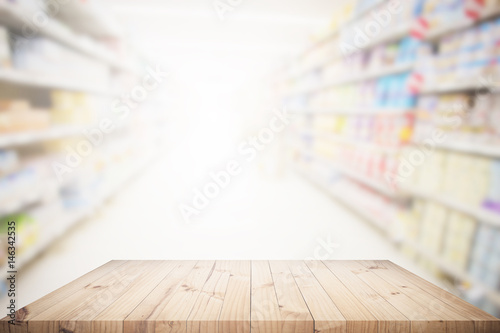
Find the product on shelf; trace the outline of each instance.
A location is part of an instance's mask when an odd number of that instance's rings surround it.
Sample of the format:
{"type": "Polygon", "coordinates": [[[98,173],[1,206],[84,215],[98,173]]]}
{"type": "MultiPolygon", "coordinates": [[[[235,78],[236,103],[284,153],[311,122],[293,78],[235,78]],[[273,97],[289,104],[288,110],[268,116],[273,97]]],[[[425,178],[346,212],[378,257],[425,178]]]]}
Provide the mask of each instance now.
{"type": "Polygon", "coordinates": [[[18,167],[19,163],[19,158],[18,154],[16,150],[10,150],[0,149],[0,177],[5,175],[13,171],[18,167]]]}
{"type": "Polygon", "coordinates": [[[437,27],[446,26],[450,24],[450,22],[463,21],[467,19],[466,14],[464,8],[465,0],[448,0],[444,1],[432,0],[427,0],[423,1],[419,1],[422,3],[422,10],[421,15],[425,17],[431,29],[435,29],[437,27]]]}
{"type": "Polygon", "coordinates": [[[10,47],[9,34],[6,28],[0,26],[0,68],[7,68],[11,67],[11,56],[10,47]]]}
{"type": "Polygon", "coordinates": [[[421,223],[421,228],[419,238],[419,243],[428,251],[437,255],[440,254],[443,244],[443,235],[445,231],[445,226],[449,212],[446,208],[441,205],[429,201],[427,202],[423,211],[421,223]]]}
{"type": "Polygon", "coordinates": [[[410,91],[408,83],[409,78],[409,74],[400,74],[382,77],[378,79],[366,81],[361,83],[349,84],[328,88],[311,95],[306,103],[308,108],[315,109],[325,109],[332,108],[332,111],[346,109],[355,111],[357,109],[367,109],[366,111],[377,109],[387,108],[408,109],[413,107],[416,99],[414,94],[410,91]]]}
{"type": "Polygon", "coordinates": [[[444,233],[444,239],[443,258],[450,263],[464,271],[466,270],[476,225],[475,220],[463,214],[456,212],[450,212],[445,232],[444,233]]]}
{"type": "Polygon", "coordinates": [[[312,175],[324,180],[323,184],[348,204],[354,201],[359,211],[387,220],[388,236],[397,241],[402,251],[438,277],[458,285],[468,301],[495,315],[500,315],[500,229],[496,224],[500,215],[500,95],[496,86],[500,76],[500,0],[447,0],[417,0],[401,2],[402,12],[392,16],[388,26],[377,30],[377,15],[390,1],[354,1],[344,8],[348,14],[336,26],[340,32],[332,35],[307,57],[296,59],[293,67],[302,69],[290,81],[287,76],[280,87],[286,106],[304,112],[296,126],[294,143],[300,146],[296,161],[312,175]],[[404,207],[383,189],[389,173],[404,181],[393,192],[408,198],[404,207]],[[355,44],[357,40],[356,52],[345,55],[342,50],[342,43],[355,44]]]}
{"type": "Polygon", "coordinates": [[[436,142],[436,144],[441,144],[451,143],[455,145],[460,144],[465,144],[476,143],[482,146],[492,147],[500,142],[500,95],[490,94],[479,94],[474,96],[470,94],[461,93],[457,94],[431,95],[418,98],[417,113],[415,129],[414,142],[421,142],[433,137],[433,133],[437,130],[443,132],[443,142],[436,142]]]}
{"type": "Polygon", "coordinates": [[[91,123],[95,117],[96,109],[93,105],[93,98],[89,95],[84,93],[80,93],[58,90],[53,90],[51,94],[52,107],[50,112],[53,123],[58,124],[75,124],[82,125],[91,123]]]}
{"type": "MultiPolygon", "coordinates": [[[[496,168],[497,161],[487,158],[473,155],[436,150],[425,157],[425,161],[419,166],[415,168],[413,173],[407,180],[406,186],[412,186],[430,193],[454,200],[458,204],[471,209],[478,208],[484,208],[493,211],[498,211],[499,202],[497,192],[498,188],[495,181],[498,176],[498,172],[496,168]]],[[[408,148],[408,155],[415,148],[408,148]]]]}
{"type": "MultiPolygon", "coordinates": [[[[20,213],[4,217],[0,217],[0,237],[4,239],[4,242],[8,237],[8,227],[13,225],[8,222],[15,222],[15,245],[16,249],[15,254],[18,255],[22,255],[26,250],[28,248],[34,244],[37,240],[40,230],[39,226],[37,222],[31,215],[28,211],[27,213],[20,213]]],[[[10,246],[6,241],[5,244],[6,246],[10,246]]],[[[1,258],[4,259],[5,257],[1,258]]]]}
{"type": "Polygon", "coordinates": [[[5,132],[12,132],[32,130],[38,130],[46,128],[50,125],[50,114],[45,110],[36,109],[31,106],[27,100],[0,100],[0,133],[5,132]]]}
{"type": "Polygon", "coordinates": [[[482,83],[479,79],[483,76],[498,74],[498,58],[500,51],[498,42],[500,39],[500,19],[495,21],[486,22],[476,27],[455,33],[442,39],[439,44],[437,53],[432,52],[432,47],[429,45],[423,47],[417,60],[416,66],[416,70],[424,77],[425,87],[432,88],[444,85],[459,85],[468,82],[480,87],[482,83]]]}
{"type": "Polygon", "coordinates": [[[469,269],[471,276],[480,281],[490,288],[497,290],[500,289],[500,229],[481,223],[475,236],[473,249],[469,269]]]}
{"type": "Polygon", "coordinates": [[[109,85],[109,69],[106,64],[81,54],[65,47],[49,39],[38,37],[30,39],[26,39],[20,36],[12,35],[13,42],[12,59],[13,67],[17,70],[40,76],[55,78],[64,78],[68,80],[74,79],[81,83],[89,83],[96,87],[106,89],[109,85]]]}
{"type": "Polygon", "coordinates": [[[500,160],[494,160],[491,164],[490,177],[490,181],[489,190],[486,198],[483,203],[483,206],[487,209],[495,212],[500,214],[500,160]]]}

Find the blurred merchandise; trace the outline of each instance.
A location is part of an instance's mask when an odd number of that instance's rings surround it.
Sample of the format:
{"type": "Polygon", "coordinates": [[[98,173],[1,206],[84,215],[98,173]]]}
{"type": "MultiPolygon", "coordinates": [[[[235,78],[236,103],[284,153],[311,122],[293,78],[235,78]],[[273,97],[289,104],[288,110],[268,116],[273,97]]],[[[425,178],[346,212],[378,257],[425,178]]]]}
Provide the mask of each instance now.
{"type": "MultiPolygon", "coordinates": [[[[160,134],[164,132],[162,116],[164,106],[161,99],[156,104],[145,102],[141,106],[127,107],[127,113],[123,113],[123,100],[118,99],[116,91],[130,92],[132,88],[142,88],[145,73],[140,76],[135,70],[139,64],[149,63],[149,59],[139,59],[112,16],[95,1],[79,1],[62,5],[54,13],[54,6],[45,1],[17,0],[0,3],[0,144],[0,269],[6,273],[7,223],[13,220],[16,224],[16,270],[20,270],[77,223],[90,216],[130,179],[149,163],[157,152],[160,134]],[[37,14],[47,14],[45,25],[35,28],[36,32],[27,37],[25,29],[34,28],[26,18],[37,14]]],[[[5,296],[5,281],[0,284],[0,296],[5,296]]]]}
{"type": "Polygon", "coordinates": [[[42,38],[36,38],[25,40],[21,43],[13,43],[12,59],[13,67],[19,70],[25,71],[35,75],[55,76],[55,77],[63,75],[73,79],[98,85],[103,87],[107,87],[108,75],[108,69],[106,65],[79,54],[48,39],[42,38]],[[19,45],[19,47],[14,46],[19,45]]]}
{"type": "Polygon", "coordinates": [[[46,128],[50,125],[50,114],[45,110],[38,110],[31,107],[28,101],[24,100],[0,100],[0,133],[5,132],[14,132],[21,131],[38,130],[46,128]]]}
{"type": "Polygon", "coordinates": [[[288,142],[292,145],[293,159],[301,173],[328,191],[336,199],[385,233],[388,240],[404,253],[451,286],[456,293],[493,314],[500,313],[499,257],[494,244],[500,243],[500,239],[496,239],[500,225],[500,100],[498,92],[500,73],[500,2],[495,0],[477,2],[462,0],[439,1],[418,0],[401,3],[401,15],[390,15],[391,1],[352,1],[348,11],[352,18],[334,26],[326,37],[309,48],[281,72],[281,82],[277,87],[283,101],[298,117],[288,142]],[[387,18],[387,22],[380,21],[382,13],[387,18]]]}
{"type": "Polygon", "coordinates": [[[11,54],[9,36],[10,38],[9,33],[5,27],[0,26],[0,68],[7,68],[11,67],[11,54]]]}

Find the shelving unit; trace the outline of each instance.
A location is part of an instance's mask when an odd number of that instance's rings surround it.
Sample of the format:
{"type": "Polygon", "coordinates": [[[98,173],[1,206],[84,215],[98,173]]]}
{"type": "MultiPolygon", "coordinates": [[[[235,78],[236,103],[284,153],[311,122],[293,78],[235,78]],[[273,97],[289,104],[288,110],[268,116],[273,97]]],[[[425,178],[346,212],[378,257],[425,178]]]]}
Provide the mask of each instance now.
{"type": "Polygon", "coordinates": [[[337,79],[331,82],[326,83],[317,87],[315,87],[302,91],[292,93],[291,95],[301,95],[314,93],[320,90],[337,86],[374,79],[385,76],[411,71],[413,68],[412,64],[398,64],[398,65],[387,68],[369,71],[365,73],[360,73],[354,74],[349,77],[337,79]]]}
{"type": "MultiPolygon", "coordinates": [[[[482,143],[473,144],[469,143],[453,142],[447,142],[438,144],[434,145],[438,149],[477,155],[494,158],[500,158],[500,150],[497,146],[481,144],[482,143]]],[[[413,143],[413,145],[418,146],[420,143],[413,143]]]]}
{"type": "Polygon", "coordinates": [[[332,189],[325,185],[325,182],[317,177],[315,177],[306,171],[295,167],[295,171],[309,181],[314,185],[327,193],[334,199],[342,204],[350,210],[354,212],[369,223],[380,231],[386,233],[385,222],[377,218],[363,210],[361,210],[355,205],[353,201],[347,198],[341,193],[332,189]]]}
{"type": "MultiPolygon", "coordinates": [[[[7,29],[7,35],[14,34],[20,38],[26,37],[27,42],[45,42],[63,58],[68,60],[67,67],[57,67],[55,71],[39,69],[34,65],[44,64],[46,57],[40,56],[26,66],[25,62],[14,62],[15,53],[11,54],[10,65],[6,62],[0,66],[0,81],[5,89],[6,105],[16,105],[23,112],[52,112],[48,118],[44,115],[43,126],[13,126],[0,134],[0,149],[10,153],[15,152],[16,160],[15,167],[3,175],[7,181],[2,184],[3,196],[7,189],[14,189],[16,193],[0,205],[0,218],[11,216],[28,216],[30,229],[36,224],[36,231],[29,235],[34,238],[17,250],[15,270],[21,270],[55,241],[63,236],[72,226],[93,214],[131,178],[137,174],[151,162],[154,156],[152,135],[143,132],[144,127],[132,132],[133,122],[127,120],[114,124],[113,130],[100,144],[96,144],[91,148],[102,151],[86,161],[88,165],[74,167],[66,180],[57,179],[50,163],[60,158],[64,161],[63,150],[78,137],[84,137],[85,130],[95,130],[100,128],[98,120],[113,118],[111,104],[112,99],[130,90],[125,88],[138,81],[143,74],[138,71],[140,60],[137,55],[124,59],[102,42],[109,35],[118,44],[125,41],[113,35],[113,29],[98,32],[107,36],[91,36],[88,31],[75,29],[78,25],[66,25],[56,17],[51,17],[42,25],[31,24],[29,19],[35,14],[16,3],[0,1],[0,26],[7,29]],[[63,69],[74,65],[71,60],[88,66],[98,77],[85,73],[86,66],[66,77],[63,69]],[[28,180],[40,178],[48,187],[25,185],[28,180]],[[27,26],[33,28],[34,32],[28,39],[23,28],[27,26]],[[15,181],[24,175],[25,166],[32,177],[21,178],[22,182],[15,181]],[[137,133],[137,138],[132,142],[127,141],[127,136],[137,133]],[[92,196],[84,198],[86,191],[92,191],[92,196]],[[28,194],[22,191],[26,186],[31,189],[28,194]],[[28,128],[44,128],[35,131],[28,128]],[[145,146],[137,149],[139,143],[145,146]]],[[[88,4],[83,2],[76,5],[66,16],[76,15],[82,17],[103,13],[88,9],[88,4]],[[85,10],[83,14],[77,10],[85,10]]],[[[5,280],[0,286],[0,299],[4,292],[5,280]]],[[[104,26],[109,17],[97,18],[104,26]]],[[[8,270],[4,263],[0,270],[5,274],[8,270]]],[[[27,47],[17,52],[34,52],[27,47]]],[[[19,229],[15,235],[22,238],[22,233],[19,229]]],[[[1,124],[6,127],[11,123],[7,121],[1,124]]],[[[137,112],[129,117],[139,116],[137,112]]],[[[0,245],[6,245],[2,238],[0,245]]]]}
{"type": "Polygon", "coordinates": [[[0,148],[10,147],[23,145],[36,143],[68,137],[73,136],[77,136],[82,135],[82,132],[88,127],[84,126],[76,126],[63,125],[59,126],[53,126],[48,129],[40,130],[36,131],[20,132],[11,133],[7,134],[2,134],[0,137],[0,148]]]}
{"type": "Polygon", "coordinates": [[[500,227],[500,214],[495,213],[482,208],[478,208],[470,207],[453,199],[451,199],[446,196],[442,194],[436,194],[430,193],[426,191],[418,189],[414,187],[404,187],[403,191],[413,196],[430,200],[436,202],[460,212],[469,215],[477,220],[491,225],[496,227],[500,227]]]}
{"type": "MultiPolygon", "coordinates": [[[[79,209],[67,213],[63,216],[51,226],[50,232],[46,233],[42,233],[43,237],[36,242],[34,246],[30,247],[23,253],[16,258],[15,266],[17,270],[21,269],[32,260],[39,255],[51,245],[55,241],[61,237],[74,225],[83,220],[92,216],[105,202],[122,188],[128,180],[140,173],[147,165],[153,161],[153,156],[150,154],[145,154],[145,156],[139,160],[140,162],[127,174],[119,185],[109,189],[95,198],[94,204],[91,206],[83,209],[79,209]]],[[[4,272],[8,271],[7,266],[4,265],[0,267],[0,272],[4,272]]]]}
{"type": "MultiPolygon", "coordinates": [[[[32,24],[31,26],[37,29],[39,34],[48,38],[56,41],[78,52],[101,61],[107,64],[117,70],[132,72],[137,72],[130,65],[117,61],[116,57],[109,52],[87,38],[76,35],[60,23],[50,18],[45,24],[41,25],[32,24]]],[[[28,24],[25,18],[31,16],[26,14],[22,7],[15,4],[10,4],[7,2],[0,2],[0,24],[1,24],[15,31],[23,31],[23,28],[28,24]]]]}
{"type": "MultiPolygon", "coordinates": [[[[476,280],[466,272],[458,268],[454,267],[435,254],[427,250],[421,245],[413,241],[407,239],[401,240],[394,239],[390,234],[386,228],[386,222],[368,213],[357,205],[351,200],[347,199],[342,193],[333,190],[325,184],[325,180],[313,176],[308,171],[295,168],[295,171],[315,186],[324,191],[336,201],[341,204],[374,227],[380,232],[385,235],[394,246],[398,246],[402,243],[409,247],[435,264],[446,273],[465,283],[470,283],[481,289],[486,297],[495,304],[500,305],[500,292],[491,288],[476,280]]],[[[390,223],[397,223],[396,219],[390,223]]]]}
{"type": "Polygon", "coordinates": [[[397,199],[401,199],[402,195],[384,184],[376,180],[374,180],[366,176],[360,174],[355,170],[350,169],[337,163],[324,159],[320,158],[316,156],[315,159],[328,166],[340,173],[360,183],[365,185],[382,194],[390,198],[397,199]]]}
{"type": "Polygon", "coordinates": [[[500,15],[500,8],[492,8],[485,11],[479,13],[479,17],[475,20],[470,19],[465,21],[454,21],[448,22],[448,24],[444,26],[436,28],[426,33],[424,40],[427,41],[435,41],[440,39],[454,32],[466,29],[471,27],[478,22],[485,21],[500,15]]]}
{"type": "Polygon", "coordinates": [[[493,85],[487,85],[477,82],[471,82],[467,80],[462,82],[457,82],[450,84],[442,84],[434,86],[424,86],[420,93],[421,94],[440,94],[470,91],[491,90],[495,90],[500,87],[493,85]]]}
{"type": "Polygon", "coordinates": [[[390,147],[359,140],[351,139],[345,137],[341,135],[337,135],[325,132],[321,134],[321,132],[317,134],[312,131],[305,131],[304,134],[312,137],[316,137],[324,139],[334,143],[338,143],[351,145],[358,148],[370,149],[371,150],[376,150],[387,153],[391,153],[393,154],[399,152],[400,147],[390,147]]]}
{"type": "Polygon", "coordinates": [[[292,113],[301,115],[314,114],[328,114],[351,115],[389,115],[402,114],[412,112],[412,109],[402,108],[370,108],[361,106],[356,108],[342,108],[320,109],[316,109],[304,108],[300,109],[296,108],[291,109],[292,113]]]}
{"type": "MultiPolygon", "coordinates": [[[[304,163],[317,163],[355,183],[362,185],[397,203],[405,202],[410,204],[418,200],[439,205],[453,212],[459,212],[479,226],[487,225],[500,231],[500,214],[485,208],[468,206],[443,194],[431,192],[402,184],[393,191],[389,184],[381,183],[358,172],[356,168],[343,167],[361,159],[365,164],[372,163],[370,169],[378,160],[376,154],[366,157],[365,150],[403,157],[413,148],[418,149],[420,139],[413,137],[413,142],[407,129],[404,143],[389,147],[382,147],[362,141],[353,140],[349,137],[372,137],[366,131],[366,117],[372,116],[372,124],[382,116],[409,115],[413,121],[418,121],[419,100],[426,97],[447,98],[449,94],[459,94],[473,96],[479,92],[486,92],[495,96],[499,93],[498,84],[480,79],[478,72],[468,77],[443,76],[439,80],[425,74],[432,66],[427,63],[423,66],[417,59],[410,62],[396,62],[374,71],[364,71],[362,67],[371,68],[368,61],[369,56],[359,58],[356,68],[350,71],[342,69],[340,57],[329,56],[329,48],[325,48],[322,60],[315,55],[308,60],[308,69],[293,77],[285,75],[281,87],[282,97],[294,114],[299,115],[300,124],[294,134],[303,138],[308,145],[296,145],[296,157],[304,163]],[[376,80],[408,72],[408,83],[416,100],[414,106],[402,108],[373,107],[384,103],[374,103],[368,107],[360,95],[360,102],[352,102],[361,106],[345,107],[345,101],[351,101],[342,92],[350,95],[370,85],[370,80],[376,80]],[[327,143],[339,146],[343,156],[354,161],[335,161],[316,155],[313,149],[326,152],[327,143]],[[328,122],[327,126],[333,133],[324,132],[319,123],[326,118],[328,122]],[[332,80],[336,67],[344,73],[332,80]],[[348,154],[351,146],[357,154],[348,154]],[[344,131],[347,136],[332,134],[344,131]],[[326,66],[338,64],[326,71],[326,66]],[[353,117],[351,122],[345,121],[349,116],[353,117]],[[338,130],[339,126],[344,126],[342,131],[338,130]],[[317,61],[314,66],[310,60],[317,61]],[[336,88],[345,89],[334,92],[336,88]]],[[[484,291],[486,299],[495,304],[500,314],[500,288],[492,288],[472,277],[468,269],[457,269],[445,259],[445,253],[430,253],[420,245],[406,239],[394,241],[386,229],[388,241],[411,247],[421,258],[425,258],[447,275],[469,284],[484,291]]],[[[443,20],[443,26],[437,26],[434,21],[431,29],[423,30],[419,48],[426,43],[432,44],[446,42],[449,35],[475,27],[480,23],[500,17],[500,6],[480,10],[477,20],[443,20]]],[[[488,141],[468,142],[450,136],[446,142],[436,144],[432,147],[440,151],[483,157],[499,161],[500,149],[488,141]]],[[[419,16],[405,24],[387,27],[381,33],[358,51],[362,53],[372,53],[377,47],[418,35],[414,32],[418,21],[427,21],[431,17],[419,16]]],[[[384,224],[347,199],[324,184],[325,180],[313,176],[306,170],[299,170],[302,174],[327,191],[334,198],[380,229],[384,224]]],[[[327,36],[333,40],[324,40],[307,51],[323,46],[328,42],[336,42],[343,29],[355,24],[361,17],[357,16],[327,36]]],[[[439,52],[437,45],[433,45],[423,52],[439,52]]],[[[371,9],[382,5],[384,1],[375,3],[371,9]]],[[[493,72],[488,66],[488,80],[493,72]]],[[[406,223],[396,219],[393,223],[406,223]]],[[[472,252],[473,243],[467,251],[472,252]]],[[[301,68],[300,64],[295,63],[296,68],[301,68]]],[[[436,57],[434,61],[442,60],[436,57]]]]}
{"type": "Polygon", "coordinates": [[[66,80],[59,78],[44,77],[33,73],[29,73],[11,69],[6,70],[1,68],[0,73],[0,82],[4,82],[9,84],[13,84],[22,86],[43,88],[52,89],[62,89],[72,91],[77,91],[106,96],[113,96],[117,94],[105,88],[99,88],[92,84],[82,84],[78,82],[74,82],[73,80],[66,80]]]}

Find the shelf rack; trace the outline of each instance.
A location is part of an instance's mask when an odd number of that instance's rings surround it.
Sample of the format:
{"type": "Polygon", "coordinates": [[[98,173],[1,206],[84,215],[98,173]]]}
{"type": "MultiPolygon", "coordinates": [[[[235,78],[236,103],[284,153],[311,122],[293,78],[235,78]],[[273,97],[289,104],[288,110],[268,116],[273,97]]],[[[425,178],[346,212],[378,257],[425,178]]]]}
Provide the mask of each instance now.
{"type": "MultiPolygon", "coordinates": [[[[474,278],[467,272],[450,264],[439,255],[429,252],[421,245],[410,240],[401,240],[397,242],[389,235],[387,230],[382,230],[388,234],[387,239],[397,245],[403,243],[414,250],[419,255],[434,263],[443,272],[461,281],[471,283],[474,287],[482,290],[486,298],[500,308],[500,291],[491,288],[474,278]]],[[[500,228],[500,215],[480,207],[470,207],[456,200],[447,198],[443,195],[428,192],[413,188],[402,188],[397,191],[401,192],[403,197],[428,199],[470,216],[479,221],[500,228]]],[[[481,82],[468,79],[431,86],[426,81],[417,95],[483,91],[487,90],[491,93],[500,93],[500,85],[492,83],[485,84],[481,82]]],[[[477,20],[451,21],[444,26],[433,28],[425,33],[423,40],[433,43],[450,34],[469,28],[487,20],[500,16],[500,6],[483,11],[479,16],[477,20]]],[[[384,69],[377,72],[354,74],[347,78],[342,78],[326,83],[297,91],[291,92],[290,95],[301,95],[310,94],[325,88],[356,82],[360,82],[387,75],[396,74],[402,71],[415,72],[416,68],[403,66],[384,69]]],[[[292,112],[303,116],[317,114],[336,114],[353,115],[370,114],[374,115],[404,112],[406,110],[392,110],[381,108],[368,108],[360,107],[352,108],[334,107],[323,109],[307,107],[295,108],[292,112]]],[[[437,144],[436,149],[440,149],[495,158],[500,158],[500,148],[493,144],[489,145],[481,143],[461,143],[456,141],[437,144]]],[[[328,187],[325,182],[312,176],[305,171],[300,170],[301,174],[327,191],[330,195],[374,226],[379,229],[385,223],[365,212],[344,198],[341,193],[337,193],[328,187]]],[[[398,40],[410,35],[413,22],[393,29],[373,40],[359,51],[366,52],[379,45],[398,40]]],[[[371,180],[331,162],[328,166],[357,182],[380,191],[380,184],[376,184],[371,180]]],[[[320,70],[334,61],[338,61],[341,57],[337,56],[319,62],[314,66],[310,66],[293,79],[314,70],[320,70]]],[[[363,143],[332,137],[333,141],[363,146],[363,143]]],[[[337,29],[329,37],[336,36],[341,32],[337,29]]],[[[414,108],[406,111],[415,112],[414,108]]],[[[288,76],[285,80],[291,80],[288,76]]],[[[341,29],[347,25],[342,25],[341,29]]]]}
{"type": "Polygon", "coordinates": [[[0,82],[31,87],[45,88],[50,89],[62,89],[71,91],[75,91],[91,93],[96,95],[111,96],[117,95],[117,93],[113,93],[108,89],[96,87],[94,84],[84,84],[77,82],[74,80],[68,80],[37,75],[34,73],[25,72],[13,69],[0,69],[0,82]]]}
{"type": "MultiPolygon", "coordinates": [[[[35,26],[32,23],[31,27],[35,27],[38,33],[76,51],[98,60],[117,70],[135,73],[136,71],[132,66],[118,61],[114,55],[89,39],[77,35],[70,30],[66,28],[55,20],[50,19],[43,25],[35,26]]],[[[0,4],[0,23],[15,31],[22,32],[25,27],[30,24],[26,14],[23,10],[23,8],[18,5],[2,1],[0,4]]]]}
{"type": "Polygon", "coordinates": [[[20,132],[5,134],[0,135],[0,148],[4,148],[9,147],[23,145],[52,140],[73,136],[83,135],[82,132],[88,127],[80,126],[53,126],[45,130],[32,131],[20,132]]]}
{"type": "Polygon", "coordinates": [[[402,190],[412,196],[430,200],[436,202],[472,217],[480,222],[483,222],[495,227],[500,227],[500,214],[495,213],[483,208],[479,207],[472,207],[467,205],[460,202],[455,199],[451,199],[442,194],[437,194],[431,193],[427,191],[413,187],[403,187],[402,190]]]}
{"type": "MultiPolygon", "coordinates": [[[[72,30],[67,26],[57,20],[50,18],[42,25],[35,25],[31,19],[35,13],[16,3],[5,1],[0,1],[0,25],[6,27],[12,32],[28,39],[34,35],[47,38],[83,56],[96,60],[117,74],[129,74],[137,79],[142,75],[135,66],[120,60],[113,52],[90,38],[72,30]],[[26,27],[31,28],[31,34],[26,35],[26,27]]],[[[41,232],[38,240],[18,256],[15,269],[19,270],[25,266],[76,223],[90,216],[113,195],[120,189],[127,180],[135,175],[151,161],[152,153],[143,152],[143,156],[131,162],[132,165],[125,170],[123,176],[119,176],[118,182],[105,189],[93,199],[93,203],[84,208],[64,213],[58,217],[54,216],[54,221],[48,221],[43,227],[45,232],[41,232]]],[[[0,68],[0,82],[16,86],[84,92],[105,97],[113,97],[119,95],[100,82],[94,83],[33,73],[21,71],[14,68],[0,68]]],[[[82,136],[84,130],[89,126],[63,125],[54,125],[44,129],[20,132],[4,133],[0,134],[0,149],[5,148],[34,144],[61,138],[82,136]]],[[[43,202],[45,193],[40,193],[29,193],[19,201],[7,206],[3,205],[0,215],[5,216],[22,210],[29,206],[43,202]]],[[[8,270],[5,265],[0,267],[4,273],[8,270]]]]}
{"type": "MultiPolygon", "coordinates": [[[[22,268],[42,252],[48,248],[52,243],[63,235],[73,226],[80,221],[90,217],[112,196],[119,191],[127,180],[129,180],[138,174],[150,163],[154,160],[152,154],[147,154],[143,157],[137,160],[141,161],[124,177],[123,181],[116,186],[107,190],[94,200],[94,204],[91,205],[82,209],[78,209],[72,212],[67,213],[62,217],[57,225],[50,228],[51,232],[46,234],[33,245],[17,257],[15,267],[18,271],[22,268]]],[[[6,265],[0,266],[0,272],[6,272],[9,270],[6,265]]]]}
{"type": "Polygon", "coordinates": [[[306,171],[297,167],[293,169],[300,175],[317,187],[326,192],[334,199],[338,201],[352,212],[360,217],[376,228],[395,246],[403,243],[440,268],[444,272],[463,282],[468,282],[477,287],[481,288],[486,298],[500,307],[500,292],[489,287],[474,278],[466,272],[450,264],[434,253],[432,253],[419,244],[413,241],[407,239],[403,240],[396,240],[391,237],[386,227],[386,222],[368,213],[361,209],[351,201],[345,199],[343,195],[328,187],[325,181],[311,175],[306,171]]]}

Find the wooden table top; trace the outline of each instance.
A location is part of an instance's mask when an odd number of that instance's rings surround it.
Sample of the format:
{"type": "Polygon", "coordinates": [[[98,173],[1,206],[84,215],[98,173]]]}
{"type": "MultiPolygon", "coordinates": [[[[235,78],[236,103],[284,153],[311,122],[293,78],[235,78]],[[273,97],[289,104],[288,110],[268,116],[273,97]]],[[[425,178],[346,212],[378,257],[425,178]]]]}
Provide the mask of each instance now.
{"type": "Polygon", "coordinates": [[[8,325],[8,316],[1,321],[1,332],[120,332],[260,332],[425,332],[500,332],[500,321],[494,317],[451,294],[388,261],[149,261],[111,261],[25,307],[19,310],[17,325],[8,325]]]}

